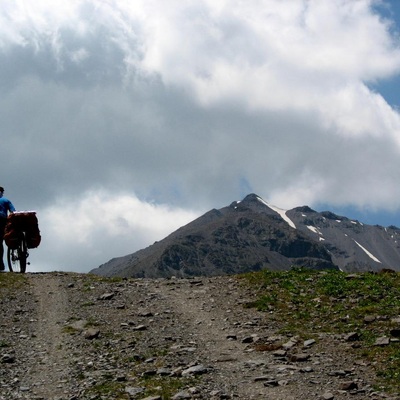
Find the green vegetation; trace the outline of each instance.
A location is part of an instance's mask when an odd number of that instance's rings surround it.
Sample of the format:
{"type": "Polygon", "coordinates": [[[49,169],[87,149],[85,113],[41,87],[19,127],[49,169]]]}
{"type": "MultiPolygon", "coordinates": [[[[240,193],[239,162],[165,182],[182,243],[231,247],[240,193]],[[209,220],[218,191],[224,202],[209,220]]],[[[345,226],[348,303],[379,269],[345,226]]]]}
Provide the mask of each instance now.
{"type": "Polygon", "coordinates": [[[7,296],[8,296],[11,291],[11,293],[19,289],[26,284],[27,284],[27,279],[26,275],[17,273],[0,273],[0,298],[7,296]]]}
{"type": "MultiPolygon", "coordinates": [[[[91,274],[86,274],[83,281],[83,291],[90,291],[99,284],[104,283],[109,284],[114,283],[118,283],[122,282],[125,278],[117,277],[105,277],[97,275],[91,274]]],[[[92,305],[88,303],[83,306],[88,306],[92,305]]]]}
{"type": "Polygon", "coordinates": [[[240,276],[243,280],[255,290],[256,300],[245,305],[263,311],[268,311],[270,318],[280,323],[282,333],[298,335],[308,337],[322,332],[336,334],[357,333],[359,337],[358,348],[353,349],[357,354],[376,364],[377,374],[386,390],[400,390],[400,343],[393,339],[388,346],[375,346],[376,338],[385,336],[394,339],[392,329],[400,329],[400,323],[395,322],[393,318],[400,318],[400,274],[390,272],[378,274],[374,273],[350,274],[337,271],[317,271],[294,267],[291,271],[280,272],[264,271],[240,276]]]}
{"type": "Polygon", "coordinates": [[[110,379],[101,383],[99,383],[90,388],[87,392],[89,394],[97,397],[92,397],[99,400],[104,398],[121,400],[124,399],[130,399],[130,396],[126,393],[124,389],[126,385],[122,383],[112,380],[112,377],[110,375],[110,379]]]}
{"type": "MultiPolygon", "coordinates": [[[[170,400],[176,392],[185,387],[193,386],[196,381],[194,378],[187,378],[165,377],[156,375],[152,376],[142,376],[132,385],[135,387],[143,388],[143,392],[140,392],[141,396],[161,396],[163,400],[170,400]]],[[[88,390],[87,393],[94,396],[101,396],[97,398],[119,399],[118,400],[131,398],[125,390],[126,387],[130,385],[125,382],[121,382],[115,381],[111,375],[105,377],[104,381],[95,385],[88,390]]]]}
{"type": "Polygon", "coordinates": [[[79,334],[81,331],[76,328],[70,325],[69,325],[62,327],[62,332],[66,334],[72,335],[79,334]]]}
{"type": "Polygon", "coordinates": [[[186,387],[194,386],[196,381],[194,378],[186,378],[166,377],[156,376],[146,376],[141,378],[139,386],[146,388],[145,395],[150,396],[155,396],[157,395],[162,397],[162,399],[167,400],[171,399],[178,391],[186,387]]]}

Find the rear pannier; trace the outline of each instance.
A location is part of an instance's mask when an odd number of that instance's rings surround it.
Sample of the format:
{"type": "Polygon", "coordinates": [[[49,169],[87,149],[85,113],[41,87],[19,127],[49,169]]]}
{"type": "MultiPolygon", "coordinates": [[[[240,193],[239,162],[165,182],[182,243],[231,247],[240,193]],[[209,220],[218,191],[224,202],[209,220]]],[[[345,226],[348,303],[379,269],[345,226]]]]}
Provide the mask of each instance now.
{"type": "Polygon", "coordinates": [[[15,212],[9,215],[7,219],[7,223],[5,228],[5,232],[4,239],[6,244],[9,248],[13,249],[17,248],[19,243],[21,232],[25,232],[26,242],[28,248],[34,248],[38,247],[41,241],[41,237],[40,232],[38,225],[38,220],[36,216],[36,212],[32,211],[24,211],[22,212],[15,212]]]}

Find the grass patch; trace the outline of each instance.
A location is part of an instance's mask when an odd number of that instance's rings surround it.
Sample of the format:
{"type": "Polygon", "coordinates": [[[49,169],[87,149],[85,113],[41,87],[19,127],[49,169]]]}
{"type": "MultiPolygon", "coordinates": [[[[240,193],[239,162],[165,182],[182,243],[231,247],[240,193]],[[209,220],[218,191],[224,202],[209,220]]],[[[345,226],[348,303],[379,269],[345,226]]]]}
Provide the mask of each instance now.
{"type": "Polygon", "coordinates": [[[395,326],[391,319],[400,317],[400,273],[366,273],[350,275],[339,271],[318,271],[301,268],[294,268],[289,271],[280,272],[264,271],[242,275],[240,279],[250,286],[256,295],[256,299],[245,306],[254,307],[261,311],[268,311],[271,317],[281,324],[281,332],[305,337],[322,332],[336,334],[358,332],[360,339],[360,349],[355,350],[372,362],[376,362],[377,374],[386,390],[400,391],[400,343],[392,342],[387,346],[380,347],[374,346],[375,340],[382,336],[390,336],[391,329],[395,326]]]}
{"type": "Polygon", "coordinates": [[[74,326],[67,325],[62,328],[62,333],[63,333],[71,335],[75,335],[81,333],[81,331],[76,328],[72,327],[74,326]]]}
{"type": "Polygon", "coordinates": [[[82,283],[82,290],[85,292],[91,291],[96,288],[101,284],[117,284],[122,282],[126,279],[119,277],[106,277],[93,274],[86,274],[84,279],[82,283]]]}
{"type": "Polygon", "coordinates": [[[140,377],[135,383],[121,382],[115,381],[111,375],[102,382],[95,385],[87,390],[85,394],[93,396],[100,396],[97,398],[106,398],[122,400],[123,399],[131,399],[130,395],[126,392],[126,388],[129,387],[142,388],[143,391],[139,393],[141,398],[152,396],[160,396],[164,400],[168,400],[172,399],[174,395],[185,387],[193,386],[196,381],[194,378],[180,378],[172,377],[150,376],[140,377]]]}
{"type": "Polygon", "coordinates": [[[186,387],[195,386],[197,380],[194,378],[185,378],[169,377],[151,376],[141,377],[139,385],[146,388],[145,393],[146,396],[160,396],[164,400],[170,400],[178,392],[186,387]]]}
{"type": "Polygon", "coordinates": [[[129,394],[125,392],[125,388],[126,384],[114,381],[110,379],[101,383],[99,383],[87,390],[86,394],[94,396],[99,396],[101,397],[93,397],[101,399],[106,398],[121,400],[124,399],[130,399],[129,394]]]}
{"type": "Polygon", "coordinates": [[[25,274],[13,273],[0,273],[0,299],[11,295],[15,297],[15,292],[21,289],[28,284],[28,279],[25,274]]]}

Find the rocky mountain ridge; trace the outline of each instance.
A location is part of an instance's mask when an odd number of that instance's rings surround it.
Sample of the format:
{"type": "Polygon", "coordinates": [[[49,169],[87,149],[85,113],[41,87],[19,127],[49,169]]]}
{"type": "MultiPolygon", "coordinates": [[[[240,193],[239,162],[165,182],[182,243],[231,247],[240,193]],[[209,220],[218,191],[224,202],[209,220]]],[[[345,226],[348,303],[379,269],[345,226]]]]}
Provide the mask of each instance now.
{"type": "Polygon", "coordinates": [[[302,266],[317,269],[340,269],[347,272],[378,271],[385,268],[400,271],[400,229],[394,226],[386,227],[367,225],[327,211],[319,212],[305,206],[286,211],[270,205],[255,194],[250,194],[241,201],[236,201],[225,207],[211,210],[195,220],[172,233],[164,239],[146,248],[125,256],[113,259],[90,272],[95,274],[109,276],[159,278],[228,275],[264,269],[277,270],[286,270],[294,266],[302,266]]]}

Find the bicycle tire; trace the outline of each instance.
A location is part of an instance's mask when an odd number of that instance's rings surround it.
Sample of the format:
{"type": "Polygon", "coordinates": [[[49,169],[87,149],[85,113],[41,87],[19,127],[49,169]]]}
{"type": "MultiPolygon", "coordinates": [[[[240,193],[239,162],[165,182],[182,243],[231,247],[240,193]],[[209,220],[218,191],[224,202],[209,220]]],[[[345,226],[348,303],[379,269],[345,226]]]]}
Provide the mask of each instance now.
{"type": "Polygon", "coordinates": [[[23,237],[18,247],[15,249],[8,248],[7,255],[7,260],[10,272],[14,272],[25,273],[26,271],[27,247],[26,242],[24,237],[23,237]]]}

